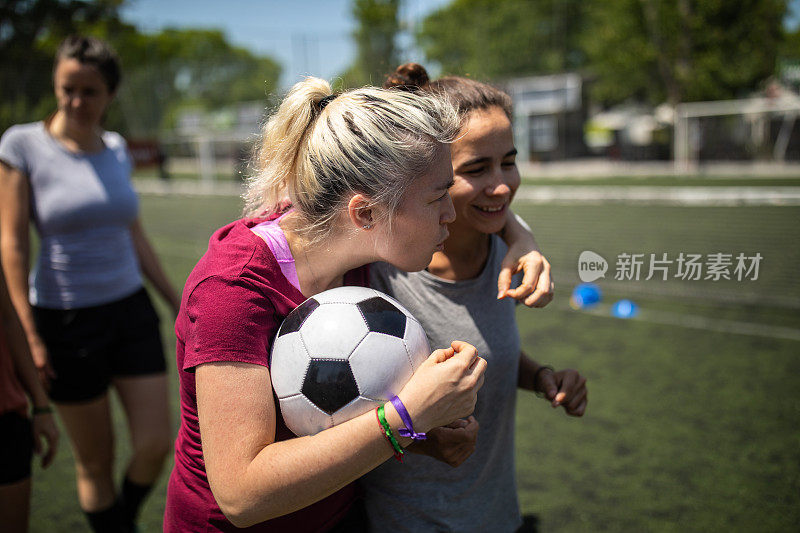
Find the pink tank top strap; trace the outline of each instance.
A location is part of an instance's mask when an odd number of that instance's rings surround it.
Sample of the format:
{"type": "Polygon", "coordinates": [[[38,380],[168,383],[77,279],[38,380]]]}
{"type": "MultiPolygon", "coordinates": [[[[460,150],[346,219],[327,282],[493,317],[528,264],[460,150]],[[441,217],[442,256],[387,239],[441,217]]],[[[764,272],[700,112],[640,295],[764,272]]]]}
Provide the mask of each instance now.
{"type": "Polygon", "coordinates": [[[260,237],[266,242],[276,259],[282,273],[294,287],[300,290],[300,286],[294,259],[292,255],[285,235],[279,224],[279,222],[285,214],[276,219],[263,222],[252,227],[251,231],[260,237]]]}

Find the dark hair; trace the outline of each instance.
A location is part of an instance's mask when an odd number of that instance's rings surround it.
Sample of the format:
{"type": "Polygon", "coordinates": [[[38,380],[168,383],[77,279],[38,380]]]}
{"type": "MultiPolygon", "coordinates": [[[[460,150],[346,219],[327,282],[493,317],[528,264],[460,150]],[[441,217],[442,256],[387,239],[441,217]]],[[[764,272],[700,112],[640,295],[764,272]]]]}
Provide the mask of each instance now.
{"type": "Polygon", "coordinates": [[[121,68],[118,56],[108,43],[99,39],[88,36],[71,35],[62,41],[57,50],[54,63],[54,71],[62,59],[77,59],[80,63],[95,66],[103,78],[110,93],[114,93],[121,80],[121,68]]]}
{"type": "Polygon", "coordinates": [[[451,76],[444,77],[431,82],[424,67],[416,63],[407,63],[397,67],[394,73],[390,74],[384,83],[382,87],[413,92],[418,91],[444,95],[455,107],[462,118],[474,110],[485,109],[495,106],[500,107],[510,120],[513,114],[511,98],[504,92],[490,85],[463,77],[451,76]]]}

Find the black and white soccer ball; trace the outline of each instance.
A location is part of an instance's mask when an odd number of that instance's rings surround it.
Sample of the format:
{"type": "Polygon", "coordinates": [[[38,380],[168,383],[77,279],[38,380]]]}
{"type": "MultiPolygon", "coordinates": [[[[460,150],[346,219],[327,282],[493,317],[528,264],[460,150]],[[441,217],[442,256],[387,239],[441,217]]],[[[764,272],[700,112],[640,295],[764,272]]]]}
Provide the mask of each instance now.
{"type": "Polygon", "coordinates": [[[324,291],[305,301],[289,314],[282,323],[272,347],[270,367],[273,388],[278,398],[283,418],[288,428],[298,436],[311,435],[359,415],[387,402],[400,391],[430,353],[427,337],[420,323],[395,299],[370,288],[347,286],[324,291]]]}

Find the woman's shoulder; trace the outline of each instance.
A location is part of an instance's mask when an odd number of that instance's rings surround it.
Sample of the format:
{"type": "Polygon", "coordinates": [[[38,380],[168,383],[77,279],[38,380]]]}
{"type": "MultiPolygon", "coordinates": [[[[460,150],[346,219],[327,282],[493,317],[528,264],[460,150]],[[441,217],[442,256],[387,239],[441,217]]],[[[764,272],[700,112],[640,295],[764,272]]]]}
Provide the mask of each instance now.
{"type": "Polygon", "coordinates": [[[112,149],[127,148],[127,143],[124,137],[120,134],[116,132],[112,131],[103,131],[102,136],[103,141],[106,146],[112,149]]]}
{"type": "Polygon", "coordinates": [[[40,134],[44,133],[43,121],[34,121],[34,122],[15,124],[6,129],[3,135],[10,134],[15,135],[36,134],[40,134]]]}
{"type": "Polygon", "coordinates": [[[282,275],[276,259],[264,241],[249,229],[258,221],[253,219],[239,219],[224,225],[211,235],[207,250],[198,262],[187,281],[187,286],[196,285],[209,278],[247,286],[258,292],[279,293],[295,296],[282,275]]]}
{"type": "Polygon", "coordinates": [[[45,133],[42,121],[12,125],[2,134],[2,141],[4,144],[10,142],[23,142],[28,140],[41,138],[45,133]]]}
{"type": "Polygon", "coordinates": [[[247,219],[239,219],[228,223],[216,230],[209,239],[207,250],[195,267],[195,271],[201,270],[204,274],[237,277],[252,260],[258,244],[258,238],[250,231],[247,219]]]}
{"type": "Polygon", "coordinates": [[[6,130],[0,138],[0,160],[26,174],[30,172],[29,166],[37,157],[46,146],[47,134],[41,121],[23,124],[13,125],[6,130]]]}

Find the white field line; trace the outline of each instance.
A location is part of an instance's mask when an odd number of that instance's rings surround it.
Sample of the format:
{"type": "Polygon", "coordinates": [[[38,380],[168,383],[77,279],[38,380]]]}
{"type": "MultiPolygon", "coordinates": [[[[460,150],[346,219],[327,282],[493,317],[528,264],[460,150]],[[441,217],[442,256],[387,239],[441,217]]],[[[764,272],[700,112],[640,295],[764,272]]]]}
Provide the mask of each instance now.
{"type": "Polygon", "coordinates": [[[673,161],[626,162],[591,159],[565,160],[546,163],[530,163],[518,162],[519,171],[524,177],[542,179],[575,179],[621,177],[676,176],[735,179],[751,179],[755,177],[772,178],[792,178],[800,176],[800,163],[744,162],[723,162],[705,163],[685,169],[678,168],[673,161]]]}
{"type": "Polygon", "coordinates": [[[684,186],[680,187],[662,186],[568,186],[521,186],[517,192],[515,199],[530,203],[569,203],[600,204],[617,202],[657,205],[700,206],[722,206],[761,205],[800,206],[800,187],[794,186],[779,187],[741,186],[684,186]]]}
{"type": "MultiPolygon", "coordinates": [[[[704,186],[688,187],[652,186],[566,186],[522,186],[517,192],[515,200],[531,203],[559,203],[578,204],[631,203],[657,205],[702,206],[776,205],[781,206],[800,206],[800,187],[794,186],[781,187],[731,186],[709,187],[704,186]]],[[[163,181],[152,179],[136,179],[133,184],[140,194],[192,196],[240,196],[244,190],[242,184],[234,182],[220,182],[206,183],[190,180],[163,181]]]]}
{"type": "Polygon", "coordinates": [[[172,180],[164,181],[156,179],[134,179],[133,184],[138,193],[163,196],[167,195],[186,196],[239,196],[244,192],[244,188],[243,184],[232,181],[228,182],[216,181],[218,182],[206,183],[195,180],[172,180]]]}
{"type": "MultiPolygon", "coordinates": [[[[776,338],[796,341],[800,341],[800,329],[788,327],[731,320],[711,318],[703,316],[652,310],[641,310],[639,315],[631,319],[647,322],[668,325],[725,333],[776,338]]],[[[595,316],[599,316],[621,320],[610,315],[607,309],[585,311],[595,316]]]]}

